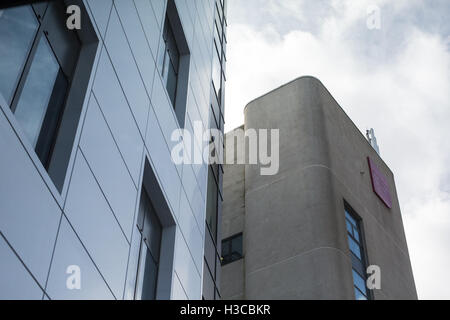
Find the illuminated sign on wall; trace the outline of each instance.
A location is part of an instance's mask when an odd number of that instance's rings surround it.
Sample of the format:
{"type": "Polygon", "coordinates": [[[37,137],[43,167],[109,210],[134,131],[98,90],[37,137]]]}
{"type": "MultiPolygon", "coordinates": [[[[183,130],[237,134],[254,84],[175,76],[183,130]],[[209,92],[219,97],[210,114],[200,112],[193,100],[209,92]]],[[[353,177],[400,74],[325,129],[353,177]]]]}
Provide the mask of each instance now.
{"type": "Polygon", "coordinates": [[[389,186],[387,179],[381,172],[373,161],[369,157],[368,160],[370,172],[373,190],[375,193],[390,210],[392,207],[392,199],[389,186]]]}

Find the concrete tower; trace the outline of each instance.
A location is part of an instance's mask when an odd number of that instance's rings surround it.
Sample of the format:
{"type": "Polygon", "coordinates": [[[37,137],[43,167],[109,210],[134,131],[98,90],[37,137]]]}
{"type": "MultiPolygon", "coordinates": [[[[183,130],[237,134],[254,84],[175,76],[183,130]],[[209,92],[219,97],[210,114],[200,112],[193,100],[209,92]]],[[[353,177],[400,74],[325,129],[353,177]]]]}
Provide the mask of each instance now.
{"type": "Polygon", "coordinates": [[[242,129],[280,129],[280,170],[275,176],[262,176],[258,165],[226,165],[224,169],[223,240],[222,294],[225,299],[414,299],[417,297],[393,174],[377,153],[319,80],[311,77],[301,77],[249,103],[245,109],[245,125],[227,134],[226,139],[244,139],[242,129]],[[369,276],[366,271],[368,266],[379,266],[377,276],[381,276],[381,290],[370,290],[364,285],[369,276]]]}

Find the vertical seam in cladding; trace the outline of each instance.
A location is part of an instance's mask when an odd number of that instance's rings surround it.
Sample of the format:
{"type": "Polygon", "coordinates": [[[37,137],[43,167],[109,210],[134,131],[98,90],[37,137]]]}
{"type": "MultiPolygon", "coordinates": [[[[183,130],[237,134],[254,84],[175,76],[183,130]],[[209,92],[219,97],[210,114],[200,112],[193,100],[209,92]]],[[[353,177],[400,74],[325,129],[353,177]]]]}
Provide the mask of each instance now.
{"type": "MultiPolygon", "coordinates": [[[[62,209],[64,213],[65,207],[69,193],[72,179],[79,146],[83,133],[85,121],[87,116],[87,112],[89,107],[89,100],[86,108],[83,119],[80,118],[78,125],[80,128],[81,126],[79,138],[77,142],[78,144],[74,151],[74,160],[71,168],[70,169],[70,173],[68,177],[66,176],[68,180],[67,185],[67,190],[62,201],[62,209]]],[[[97,74],[101,58],[103,53],[106,48],[101,33],[98,39],[97,50],[96,55],[98,55],[96,63],[92,71],[92,84],[85,94],[87,97],[88,93],[90,95],[89,99],[91,98],[94,92],[93,89],[95,81],[97,77],[97,74]]],[[[108,17],[108,22],[107,20],[105,31],[105,36],[108,29],[110,18],[111,16],[112,6],[111,6],[108,17]]],[[[92,11],[90,7],[88,2],[86,1],[88,7],[92,15],[92,11]]],[[[97,25],[98,30],[100,34],[100,30],[97,25]]],[[[95,18],[93,22],[96,24],[95,18]]]]}
{"type": "MultiPolygon", "coordinates": [[[[177,278],[180,285],[185,295],[188,300],[190,299],[189,295],[187,294],[182,282],[178,275],[178,274],[175,269],[173,272],[173,275],[177,278]]],[[[172,294],[171,293],[171,298],[172,298],[172,294]]],[[[172,293],[174,292],[170,292],[172,293]]]]}
{"type": "MultiPolygon", "coordinates": [[[[115,146],[119,153],[121,158],[134,186],[136,189],[138,188],[135,181],[130,169],[129,168],[124,156],[118,144],[110,126],[102,109],[101,108],[97,98],[94,92],[92,92],[92,97],[96,102],[99,107],[98,108],[102,116],[102,118],[106,124],[108,131],[110,135],[113,140],[115,146]]],[[[147,121],[148,123],[148,119],[147,117],[147,121]]]]}
{"type": "Polygon", "coordinates": [[[124,237],[129,246],[130,246],[130,242],[124,230],[117,217],[115,212],[112,207],[112,206],[100,184],[90,164],[81,148],[80,146],[79,148],[79,154],[81,154],[89,169],[89,170],[95,181],[97,186],[106,202],[107,202],[108,207],[113,215],[115,220],[117,223],[124,237]]]}
{"type": "Polygon", "coordinates": [[[22,265],[24,268],[35,282],[39,288],[40,288],[43,293],[45,292],[44,288],[43,288],[37,279],[31,271],[27,266],[18,253],[7,239],[5,235],[4,235],[2,231],[0,231],[0,237],[3,238],[3,239],[7,245],[7,246],[13,253],[22,265]]]}
{"type": "MultiPolygon", "coordinates": [[[[144,147],[141,157],[141,162],[139,176],[138,186],[136,198],[134,205],[134,212],[133,217],[132,228],[130,238],[130,246],[128,252],[125,277],[123,292],[122,294],[122,298],[124,301],[127,286],[128,276],[130,264],[131,257],[131,253],[133,249],[133,238],[135,235],[135,226],[139,210],[142,191],[144,173],[145,169],[145,165],[147,158],[144,147]]],[[[148,118],[147,121],[148,124],[148,118]]]]}
{"type": "MultiPolygon", "coordinates": [[[[141,70],[139,66],[135,55],[126,31],[118,10],[117,11],[117,7],[113,4],[114,9],[118,17],[119,23],[124,35],[126,41],[129,48],[139,75],[143,86],[145,90],[147,98],[150,100],[151,99],[151,95],[149,92],[150,88],[147,88],[147,86],[142,75],[141,70]]],[[[148,46],[148,48],[150,52],[151,55],[151,50],[148,46]]],[[[153,76],[153,81],[154,79],[154,74],[153,76]]],[[[153,71],[156,72],[156,69],[153,71]]],[[[153,88],[153,84],[152,82],[152,86],[153,88]]]]}
{"type": "MultiPolygon", "coordinates": [[[[136,11],[138,17],[139,23],[140,26],[142,30],[147,43],[147,47],[148,47],[154,63],[156,68],[157,56],[159,50],[160,38],[159,36],[158,38],[158,42],[157,46],[156,57],[153,55],[147,33],[145,31],[139,11],[134,0],[131,1],[133,1],[133,5],[136,11]]],[[[150,8],[152,11],[155,18],[156,20],[156,15],[154,12],[152,5],[150,3],[150,8]]],[[[158,26],[160,25],[157,22],[158,26]]],[[[156,69],[155,68],[155,73],[156,71],[156,69]]],[[[120,20],[120,15],[119,18],[120,20]]]]}
{"type": "Polygon", "coordinates": [[[35,169],[39,177],[40,177],[51,197],[60,210],[64,209],[63,208],[63,200],[60,194],[61,198],[62,199],[58,200],[49,184],[53,182],[45,169],[44,170],[46,175],[47,173],[47,178],[46,178],[38,167],[38,164],[34,160],[24,142],[18,132],[19,128],[16,128],[10,120],[1,106],[0,108],[1,112],[0,115],[3,113],[4,118],[9,125],[10,128],[13,132],[13,134],[17,139],[21,147],[27,156],[26,161],[30,161],[32,165],[35,169]]]}
{"type": "Polygon", "coordinates": [[[63,217],[63,213],[61,211],[61,215],[60,217],[56,235],[54,243],[51,257],[47,275],[45,283],[44,291],[44,295],[47,294],[47,288],[51,270],[53,263],[54,255],[56,251],[56,247],[59,237],[60,230],[63,217]]]}
{"type": "Polygon", "coordinates": [[[87,255],[94,266],[94,267],[99,274],[114,298],[114,299],[118,300],[114,293],[112,289],[106,279],[103,275],[100,269],[95,262],[93,258],[84,244],[82,240],[79,236],[76,230],[72,224],[70,220],[66,215],[67,214],[63,214],[63,215],[67,222],[71,230],[75,235],[77,239],[81,245],[83,249],[85,254],[87,254],[87,255]]]}
{"type": "Polygon", "coordinates": [[[134,121],[134,123],[141,138],[145,141],[143,135],[141,131],[138,123],[132,109],[128,98],[123,87],[119,76],[117,72],[106,45],[105,43],[104,47],[108,60],[107,62],[109,63],[112,68],[112,69],[122,93],[125,100],[128,108],[134,121]]]}

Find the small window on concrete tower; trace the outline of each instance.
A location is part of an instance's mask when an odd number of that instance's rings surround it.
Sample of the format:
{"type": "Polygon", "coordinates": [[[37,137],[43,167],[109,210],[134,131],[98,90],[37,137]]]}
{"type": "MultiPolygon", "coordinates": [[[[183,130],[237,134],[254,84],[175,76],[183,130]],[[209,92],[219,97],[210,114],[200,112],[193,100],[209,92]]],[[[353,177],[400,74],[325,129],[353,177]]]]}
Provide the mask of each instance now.
{"type": "Polygon", "coordinates": [[[230,263],[234,262],[243,258],[243,237],[242,233],[240,234],[239,234],[229,238],[222,241],[222,265],[230,264],[230,263]]]}

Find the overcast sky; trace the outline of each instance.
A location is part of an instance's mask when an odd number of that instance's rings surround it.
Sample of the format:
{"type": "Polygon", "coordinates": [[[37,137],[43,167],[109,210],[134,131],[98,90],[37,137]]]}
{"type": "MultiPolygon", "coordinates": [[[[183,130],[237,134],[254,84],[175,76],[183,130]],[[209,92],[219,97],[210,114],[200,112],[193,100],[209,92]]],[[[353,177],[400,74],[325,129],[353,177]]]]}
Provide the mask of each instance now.
{"type": "Polygon", "coordinates": [[[278,86],[303,75],[311,75],[319,78],[361,130],[375,128],[382,156],[396,176],[396,181],[418,294],[421,299],[450,299],[450,192],[450,0],[229,0],[228,21],[228,42],[226,132],[243,124],[243,109],[247,103],[278,86]],[[368,29],[366,20],[376,17],[372,5],[380,9],[381,29],[368,29]]]}

